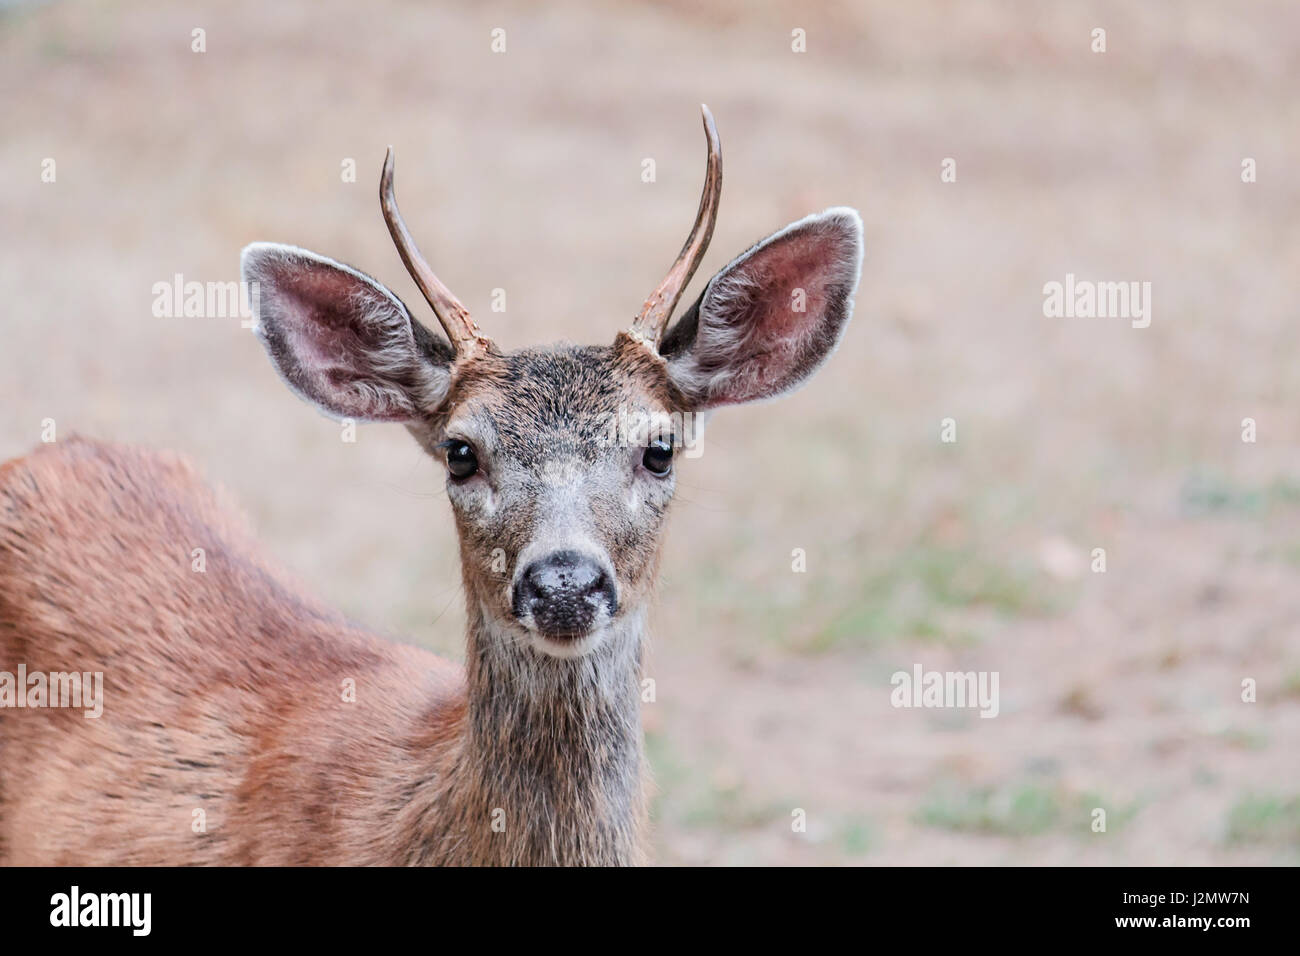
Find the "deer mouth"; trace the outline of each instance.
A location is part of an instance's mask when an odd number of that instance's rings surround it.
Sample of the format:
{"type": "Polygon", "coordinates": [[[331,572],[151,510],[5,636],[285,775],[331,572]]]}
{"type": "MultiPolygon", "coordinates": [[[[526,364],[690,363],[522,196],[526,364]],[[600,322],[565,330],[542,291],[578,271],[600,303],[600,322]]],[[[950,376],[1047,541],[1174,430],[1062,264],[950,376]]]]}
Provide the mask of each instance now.
{"type": "Polygon", "coordinates": [[[602,642],[614,609],[605,603],[593,604],[575,614],[565,613],[549,607],[526,612],[516,618],[528,634],[529,642],[534,650],[549,657],[568,659],[579,658],[591,652],[602,642]]]}
{"type": "Polygon", "coordinates": [[[611,614],[608,608],[603,605],[582,614],[577,622],[571,616],[561,616],[558,620],[556,615],[545,613],[528,615],[520,621],[528,632],[532,646],[537,650],[551,657],[570,658],[581,657],[596,647],[605,633],[611,614]]]}
{"type": "Polygon", "coordinates": [[[560,645],[567,645],[576,643],[591,635],[591,631],[550,631],[539,628],[537,631],[539,637],[560,645]]]}
{"type": "Polygon", "coordinates": [[[533,629],[529,631],[530,643],[534,650],[548,657],[564,659],[574,659],[582,657],[591,652],[601,641],[605,633],[605,627],[600,627],[584,633],[561,633],[549,634],[533,629]]]}

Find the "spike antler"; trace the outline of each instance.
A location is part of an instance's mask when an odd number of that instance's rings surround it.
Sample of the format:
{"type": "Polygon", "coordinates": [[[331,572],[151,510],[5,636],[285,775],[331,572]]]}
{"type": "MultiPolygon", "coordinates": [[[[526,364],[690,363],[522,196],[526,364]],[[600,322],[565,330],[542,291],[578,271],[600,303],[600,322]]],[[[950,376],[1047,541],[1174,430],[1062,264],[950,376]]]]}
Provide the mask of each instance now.
{"type": "Polygon", "coordinates": [[[703,123],[708,145],[706,176],[695,224],[677,259],[663,280],[646,301],[640,314],[631,328],[629,335],[656,350],[664,331],[681,296],[702,260],[712,236],[720,199],[722,170],[720,142],[712,114],[706,105],[702,105],[703,123]]]}
{"type": "Polygon", "coordinates": [[[432,309],[458,355],[489,345],[491,341],[480,333],[466,308],[437,277],[419,251],[401,215],[396,202],[394,188],[394,148],[389,145],[380,181],[380,200],[384,218],[402,261],[432,309]]]}

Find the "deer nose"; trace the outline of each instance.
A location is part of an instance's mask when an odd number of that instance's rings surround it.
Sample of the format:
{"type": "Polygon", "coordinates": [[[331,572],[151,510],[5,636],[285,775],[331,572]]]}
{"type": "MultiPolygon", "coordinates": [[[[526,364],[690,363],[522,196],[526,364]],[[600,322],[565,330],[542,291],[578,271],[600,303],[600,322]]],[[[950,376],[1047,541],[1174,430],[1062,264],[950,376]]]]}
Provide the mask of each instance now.
{"type": "Polygon", "coordinates": [[[514,586],[513,610],[516,617],[523,619],[530,615],[538,630],[547,637],[579,637],[591,631],[602,606],[611,617],[617,610],[617,595],[611,578],[602,565],[595,560],[578,552],[565,550],[554,552],[528,565],[514,586]]]}

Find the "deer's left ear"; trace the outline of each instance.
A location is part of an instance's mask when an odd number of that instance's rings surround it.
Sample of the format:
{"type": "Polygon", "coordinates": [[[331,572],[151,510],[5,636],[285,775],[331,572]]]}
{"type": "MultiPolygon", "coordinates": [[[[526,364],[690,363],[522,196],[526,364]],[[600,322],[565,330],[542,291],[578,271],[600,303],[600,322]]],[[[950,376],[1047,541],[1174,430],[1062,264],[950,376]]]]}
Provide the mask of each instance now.
{"type": "Polygon", "coordinates": [[[697,410],[778,397],[801,386],[836,348],[850,319],[862,261],[862,222],[856,211],[841,206],[797,221],[753,246],[712,278],[697,303],[667,331],[661,346],[671,380],[697,410]]]}

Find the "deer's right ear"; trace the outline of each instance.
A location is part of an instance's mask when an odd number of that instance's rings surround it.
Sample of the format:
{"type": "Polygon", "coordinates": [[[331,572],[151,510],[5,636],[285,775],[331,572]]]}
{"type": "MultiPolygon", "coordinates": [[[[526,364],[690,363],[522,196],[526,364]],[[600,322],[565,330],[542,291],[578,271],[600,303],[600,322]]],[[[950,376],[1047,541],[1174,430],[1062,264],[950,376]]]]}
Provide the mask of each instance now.
{"type": "Polygon", "coordinates": [[[411,423],[426,417],[445,399],[450,380],[451,346],[413,319],[398,297],[375,280],[345,265],[300,248],[272,243],[253,243],[241,254],[241,275],[249,292],[257,333],[277,370],[292,390],[331,416],[365,421],[411,423]]]}

